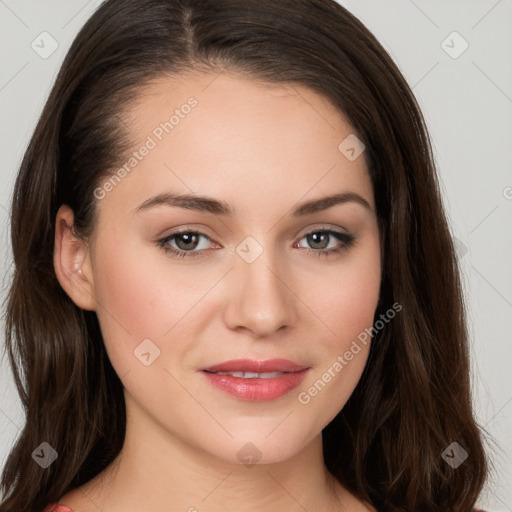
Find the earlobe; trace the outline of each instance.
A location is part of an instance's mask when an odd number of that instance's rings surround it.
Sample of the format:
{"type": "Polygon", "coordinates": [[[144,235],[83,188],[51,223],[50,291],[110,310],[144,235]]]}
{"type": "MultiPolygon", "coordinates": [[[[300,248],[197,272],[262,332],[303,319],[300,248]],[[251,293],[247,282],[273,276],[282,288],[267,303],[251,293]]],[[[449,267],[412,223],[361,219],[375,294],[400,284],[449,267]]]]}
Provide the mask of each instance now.
{"type": "Polygon", "coordinates": [[[74,215],[72,209],[66,205],[62,205],[56,216],[55,227],[54,256],[54,267],[57,278],[63,289],[75,304],[82,309],[92,311],[96,310],[93,275],[89,247],[87,243],[76,236],[73,229],[74,223],[74,215]]]}

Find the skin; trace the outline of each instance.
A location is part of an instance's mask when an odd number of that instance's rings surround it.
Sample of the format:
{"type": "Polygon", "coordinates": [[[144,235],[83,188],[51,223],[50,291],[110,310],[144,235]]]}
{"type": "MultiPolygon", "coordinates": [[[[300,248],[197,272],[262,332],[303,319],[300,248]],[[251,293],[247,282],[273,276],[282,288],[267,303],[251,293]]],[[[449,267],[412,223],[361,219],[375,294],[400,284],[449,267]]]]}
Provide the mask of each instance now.
{"type": "MultiPolygon", "coordinates": [[[[321,432],[345,404],[359,380],[367,360],[368,344],[306,404],[299,403],[298,394],[309,389],[349,348],[359,333],[372,326],[381,277],[380,241],[372,187],[363,155],[351,162],[337,148],[354,130],[336,108],[320,95],[300,85],[265,84],[226,72],[189,74],[157,80],[145,89],[124,115],[136,151],[159,124],[193,95],[199,103],[121,182],[97,202],[98,216],[91,239],[82,241],[72,236],[73,212],[64,205],[56,218],[55,270],[63,288],[79,307],[97,312],[109,357],[124,385],[127,414],[126,440],[121,454],[102,474],[60,499],[76,512],[97,511],[250,511],[375,510],[355,498],[330,476],[323,462],[321,432]],[[304,383],[281,398],[264,402],[252,402],[233,397],[211,386],[198,369],[236,358],[268,359],[285,358],[310,367],[304,383]],[[233,218],[164,204],[136,213],[137,206],[161,192],[192,193],[223,200],[238,212],[233,218]],[[204,252],[196,258],[178,258],[166,253],[156,241],[183,227],[196,229],[205,235],[194,250],[204,252]],[[352,200],[306,216],[292,218],[291,211],[301,202],[350,191],[364,198],[369,208],[352,200]],[[354,243],[335,255],[318,257],[319,251],[344,245],[331,235],[320,249],[306,235],[324,229],[354,235],[354,243]],[[146,367],[133,352],[147,338],[160,349],[160,356],[146,367]],[[264,252],[250,264],[235,250],[248,237],[254,237],[264,252]],[[246,466],[236,455],[250,441],[262,456],[256,465],[246,466]]],[[[177,250],[184,245],[176,239],[168,244],[177,250]]]]}

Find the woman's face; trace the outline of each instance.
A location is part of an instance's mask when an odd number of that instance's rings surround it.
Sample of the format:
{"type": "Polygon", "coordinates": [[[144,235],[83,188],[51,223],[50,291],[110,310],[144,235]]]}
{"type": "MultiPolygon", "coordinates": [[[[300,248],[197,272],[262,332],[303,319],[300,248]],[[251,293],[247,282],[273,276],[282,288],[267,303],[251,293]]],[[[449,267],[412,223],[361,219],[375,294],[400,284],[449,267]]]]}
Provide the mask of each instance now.
{"type": "Polygon", "coordinates": [[[163,434],[229,462],[259,459],[261,463],[286,460],[310,443],[343,407],[361,376],[370,349],[357,336],[371,328],[378,299],[381,270],[379,235],[372,186],[363,154],[349,124],[330,103],[304,86],[266,85],[227,74],[191,74],[152,83],[122,121],[132,135],[134,155],[119,163],[117,177],[95,190],[98,216],[89,248],[89,264],[83,264],[109,356],[125,387],[128,416],[163,434]],[[224,375],[203,370],[239,359],[254,361],[217,367],[216,372],[252,371],[256,374],[224,375]],[[288,359],[262,367],[257,362],[288,359]],[[339,195],[339,200],[316,201],[339,195]]]}

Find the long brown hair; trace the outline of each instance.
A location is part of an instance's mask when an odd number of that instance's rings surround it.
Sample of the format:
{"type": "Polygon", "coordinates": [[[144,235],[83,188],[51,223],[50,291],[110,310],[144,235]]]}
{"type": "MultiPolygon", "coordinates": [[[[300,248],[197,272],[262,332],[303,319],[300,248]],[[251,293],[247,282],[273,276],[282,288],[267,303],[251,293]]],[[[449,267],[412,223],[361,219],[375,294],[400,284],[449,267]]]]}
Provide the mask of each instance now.
{"type": "Polygon", "coordinates": [[[6,347],[26,416],[25,425],[4,466],[1,483],[4,497],[0,512],[25,512],[39,510],[92,478],[112,462],[123,446],[126,417],[122,384],[109,362],[95,313],[79,309],[61,289],[52,264],[57,209],[64,203],[74,209],[76,234],[87,237],[94,228],[95,201],[93,190],[120,162],[131,141],[120,120],[125,109],[149,80],[187,70],[231,70],[272,83],[301,83],[327,98],[344,114],[363,143],[373,186],[384,248],[381,293],[376,319],[397,301],[404,310],[373,337],[368,363],[357,387],[345,407],[323,431],[324,457],[329,471],[353,493],[383,511],[470,511],[488,474],[486,458],[471,407],[467,334],[458,266],[439,191],[430,140],[420,109],[407,83],[385,50],[359,20],[333,0],[108,0],[101,5],[78,34],[65,59],[19,169],[12,202],[12,244],[15,269],[6,308],[6,347]],[[45,470],[33,461],[31,453],[44,441],[58,451],[58,458],[45,470]],[[456,470],[444,461],[442,452],[455,441],[470,455],[456,470]]]}

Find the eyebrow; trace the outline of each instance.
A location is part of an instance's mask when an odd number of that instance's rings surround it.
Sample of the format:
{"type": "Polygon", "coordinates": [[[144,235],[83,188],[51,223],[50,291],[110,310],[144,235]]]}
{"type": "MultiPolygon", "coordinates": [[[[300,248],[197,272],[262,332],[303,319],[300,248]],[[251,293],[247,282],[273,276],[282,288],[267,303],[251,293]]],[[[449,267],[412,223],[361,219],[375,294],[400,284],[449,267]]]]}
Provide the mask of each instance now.
{"type": "MultiPolygon", "coordinates": [[[[148,210],[154,207],[163,205],[173,207],[177,207],[215,214],[225,216],[235,216],[237,211],[224,201],[220,201],[210,197],[187,194],[162,193],[158,195],[150,198],[145,201],[135,209],[135,213],[140,213],[148,210]]],[[[369,210],[373,211],[366,199],[354,192],[344,192],[302,203],[294,208],[291,213],[293,217],[299,217],[323,211],[336,205],[353,202],[359,204],[369,210]]]]}

